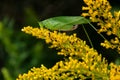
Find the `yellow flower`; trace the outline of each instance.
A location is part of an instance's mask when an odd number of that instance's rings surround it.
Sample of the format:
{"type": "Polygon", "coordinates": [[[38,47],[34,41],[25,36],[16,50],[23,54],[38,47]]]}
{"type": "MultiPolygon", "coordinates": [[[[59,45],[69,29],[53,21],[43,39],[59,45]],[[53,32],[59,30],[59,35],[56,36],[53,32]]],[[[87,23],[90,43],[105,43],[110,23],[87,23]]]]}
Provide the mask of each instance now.
{"type": "MultiPolygon", "coordinates": [[[[61,55],[65,56],[64,60],[63,61],[59,61],[52,67],[48,69],[43,65],[42,64],[40,68],[32,68],[28,73],[20,74],[16,80],[69,80],[80,79],[84,80],[86,79],[99,80],[97,79],[104,80],[119,80],[120,78],[120,66],[118,66],[112,63],[111,62],[109,66],[107,62],[96,50],[95,50],[87,45],[86,46],[86,42],[76,37],[76,34],[70,35],[69,36],[64,33],[62,33],[55,31],[51,32],[47,29],[41,28],[33,28],[29,26],[23,28],[22,31],[26,33],[41,39],[45,39],[46,43],[51,43],[50,49],[51,48],[55,48],[60,50],[57,55],[61,55]]],[[[111,7],[108,1],[106,0],[84,0],[84,1],[87,5],[87,7],[83,7],[82,9],[84,10],[88,10],[88,13],[84,13],[81,15],[85,16],[89,16],[92,22],[98,22],[98,24],[101,28],[97,31],[102,32],[106,32],[108,36],[109,35],[116,35],[115,39],[111,39],[111,41],[105,40],[103,44],[102,42],[101,45],[107,48],[113,48],[111,49],[118,48],[116,49],[120,50],[120,45],[119,41],[120,35],[118,32],[120,29],[120,22],[119,18],[120,16],[120,12],[116,12],[114,13],[115,17],[113,17],[110,11],[111,9],[111,7]]]]}
{"type": "MultiPolygon", "coordinates": [[[[120,11],[115,11],[113,16],[111,12],[111,7],[108,1],[106,0],[84,0],[84,2],[85,2],[87,6],[86,6],[81,9],[86,10],[89,12],[83,13],[82,12],[82,16],[89,16],[89,19],[93,22],[97,22],[98,26],[100,26],[99,30],[98,28],[98,33],[106,32],[106,33],[108,36],[113,35],[118,36],[116,37],[120,38],[120,11]]],[[[109,42],[111,45],[104,43],[106,44],[101,43],[102,45],[103,46],[107,48],[113,48],[111,49],[117,48],[118,52],[120,52],[120,48],[119,50],[120,45],[119,43],[115,44],[114,44],[110,42],[109,42]]]]}
{"type": "Polygon", "coordinates": [[[114,65],[116,64],[111,63],[110,66],[111,67],[110,72],[110,80],[120,80],[120,66],[114,65]]]}
{"type": "Polygon", "coordinates": [[[27,73],[19,76],[17,79],[18,80],[26,79],[27,80],[33,79],[34,80],[41,79],[50,80],[48,79],[57,80],[66,79],[70,80],[77,79],[86,79],[87,77],[91,77],[93,79],[107,79],[110,77],[106,76],[109,74],[109,70],[107,69],[108,65],[104,59],[103,60],[101,55],[98,55],[97,51],[92,48],[90,48],[87,44],[86,46],[86,42],[76,37],[76,34],[71,35],[69,36],[64,33],[60,33],[56,31],[50,32],[49,30],[41,28],[33,28],[29,26],[27,27],[25,27],[21,30],[27,33],[37,37],[38,38],[45,39],[47,43],[52,43],[51,48],[56,47],[54,48],[61,49],[61,51],[57,53],[60,55],[69,56],[67,59],[66,57],[64,61],[60,61],[55,64],[52,68],[48,69],[44,66],[42,64],[40,68],[33,68],[27,73]]]}

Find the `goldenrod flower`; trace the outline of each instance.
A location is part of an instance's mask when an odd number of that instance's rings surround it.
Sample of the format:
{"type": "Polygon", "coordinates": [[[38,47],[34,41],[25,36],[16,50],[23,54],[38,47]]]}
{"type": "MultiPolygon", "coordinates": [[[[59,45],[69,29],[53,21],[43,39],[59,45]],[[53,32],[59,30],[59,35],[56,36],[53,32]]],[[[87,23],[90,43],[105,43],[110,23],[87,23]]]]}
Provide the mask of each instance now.
{"type": "Polygon", "coordinates": [[[110,80],[120,80],[120,66],[114,65],[116,64],[111,63],[110,66],[111,67],[110,72],[110,80]]]}
{"type": "MultiPolygon", "coordinates": [[[[116,64],[111,63],[108,65],[107,61],[95,50],[87,45],[86,46],[86,42],[76,37],[76,34],[71,35],[69,36],[64,33],[62,33],[55,31],[51,32],[47,29],[41,28],[33,28],[30,26],[22,28],[22,31],[28,34],[33,34],[31,35],[41,39],[45,39],[46,43],[50,43],[51,44],[50,48],[55,48],[60,50],[60,52],[58,52],[58,56],[59,55],[67,56],[69,58],[65,58],[65,60],[57,62],[53,67],[48,69],[43,65],[42,64],[40,68],[32,68],[28,73],[20,74],[18,78],[15,80],[70,80],[79,79],[83,80],[87,79],[98,80],[120,80],[120,66],[114,65],[116,64]]],[[[120,21],[119,16],[120,18],[120,12],[114,12],[114,16],[110,13],[111,7],[108,1],[106,0],[84,0],[87,6],[82,8],[84,9],[82,10],[88,10],[88,13],[84,13],[81,15],[85,16],[89,16],[92,22],[98,22],[98,25],[102,27],[97,31],[100,32],[106,32],[108,36],[109,35],[113,35],[117,36],[115,38],[110,40],[111,41],[105,40],[103,44],[102,42],[101,45],[107,48],[112,48],[112,49],[116,48],[116,49],[120,50],[120,40],[119,42],[120,35],[120,31],[119,33],[120,27],[120,21]]]]}
{"type": "MultiPolygon", "coordinates": [[[[32,68],[28,73],[24,73],[23,75],[20,74],[18,78],[15,80],[43,80],[43,79],[47,80],[51,79],[52,80],[57,80],[66,79],[64,80],[82,79],[84,80],[88,78],[95,79],[100,79],[105,80],[114,79],[112,78],[117,76],[118,75],[113,76],[108,68],[108,66],[109,66],[104,58],[102,60],[102,56],[100,55],[98,55],[97,51],[90,47],[86,45],[85,41],[83,41],[75,36],[77,35],[75,34],[69,36],[64,33],[60,33],[56,31],[52,32],[49,31],[49,30],[41,28],[33,28],[29,26],[27,27],[25,27],[21,30],[27,33],[37,37],[38,38],[45,39],[47,43],[51,43],[52,44],[51,48],[55,47],[56,48],[61,50],[61,51],[57,53],[60,55],[69,56],[69,58],[65,58],[65,60],[64,61],[60,61],[55,64],[52,68],[48,69],[43,65],[42,64],[40,68],[32,68]],[[108,76],[112,75],[111,76],[111,77],[108,76]]],[[[112,69],[114,68],[111,68],[111,71],[113,72],[112,69]]],[[[113,73],[114,75],[116,72],[113,73]]]]}
{"type": "MultiPolygon", "coordinates": [[[[89,11],[87,12],[82,14],[82,16],[89,16],[90,20],[93,22],[97,22],[98,24],[99,27],[100,25],[100,30],[99,28],[98,33],[105,32],[106,32],[106,33],[108,36],[113,35],[118,36],[116,37],[120,38],[120,11],[117,12],[115,11],[113,16],[111,12],[111,7],[108,1],[106,0],[84,0],[84,2],[85,2],[87,6],[86,6],[81,9],[89,11]],[[85,15],[86,14],[88,15],[85,15]]],[[[103,44],[102,42],[102,46],[106,47],[106,48],[113,48],[111,49],[115,48],[119,51],[117,52],[120,52],[120,48],[119,50],[120,45],[118,42],[115,46],[114,43],[110,42],[108,43],[112,44],[111,47],[110,46],[109,44],[105,43],[103,44]]]]}

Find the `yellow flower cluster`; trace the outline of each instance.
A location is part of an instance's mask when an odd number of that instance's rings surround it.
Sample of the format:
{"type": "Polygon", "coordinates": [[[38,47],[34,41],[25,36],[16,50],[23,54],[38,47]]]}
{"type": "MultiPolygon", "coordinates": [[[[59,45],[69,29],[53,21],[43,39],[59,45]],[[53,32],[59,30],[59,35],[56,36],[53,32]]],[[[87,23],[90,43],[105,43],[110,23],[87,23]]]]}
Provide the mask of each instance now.
{"type": "Polygon", "coordinates": [[[48,69],[44,66],[43,65],[39,68],[32,68],[28,73],[24,73],[23,75],[20,74],[18,78],[15,80],[72,80],[76,79],[79,80],[79,79],[83,80],[87,79],[98,80],[115,80],[120,79],[120,77],[118,77],[118,75],[120,76],[118,73],[120,73],[119,67],[115,66],[116,67],[110,66],[109,66],[105,59],[103,58],[102,60],[102,56],[97,53],[97,51],[90,47],[86,45],[85,41],[83,41],[75,36],[77,35],[75,34],[69,36],[64,33],[60,33],[56,31],[52,32],[49,31],[49,30],[41,28],[33,28],[29,26],[23,28],[22,31],[26,32],[24,33],[32,34],[32,36],[36,36],[38,38],[45,39],[46,41],[46,43],[50,43],[52,44],[51,48],[55,47],[56,48],[61,50],[61,51],[57,53],[60,55],[68,56],[68,58],[65,58],[65,60],[57,62],[53,67],[48,69]],[[110,67],[111,67],[109,71],[108,67],[110,67]],[[117,67],[117,69],[119,70],[115,71],[117,67]],[[116,74],[117,72],[117,76],[116,74]]]}
{"type": "Polygon", "coordinates": [[[116,64],[111,63],[110,66],[111,67],[110,72],[110,80],[120,80],[120,66],[114,65],[116,64]]]}
{"type": "Polygon", "coordinates": [[[82,9],[84,10],[88,10],[88,12],[86,13],[81,14],[86,17],[87,16],[89,16],[92,22],[98,22],[98,26],[99,24],[101,28],[100,28],[99,32],[106,32],[108,28],[109,30],[112,26],[112,23],[109,21],[115,21],[111,19],[113,19],[113,17],[110,11],[111,9],[111,7],[108,1],[106,0],[84,0],[84,1],[87,5],[87,7],[83,7],[82,9]]]}
{"type": "Polygon", "coordinates": [[[76,38],[76,34],[70,35],[72,36],[67,36],[66,33],[60,34],[62,33],[57,33],[57,31],[51,32],[49,30],[41,28],[40,29],[38,28],[33,28],[29,26],[27,27],[25,27],[21,30],[29,34],[32,34],[32,36],[36,36],[38,38],[45,39],[46,41],[46,43],[52,43],[51,48],[56,48],[57,46],[57,49],[61,49],[61,52],[57,53],[60,55],[68,56],[68,55],[72,56],[77,55],[77,56],[81,56],[83,51],[81,50],[83,49],[79,50],[79,48],[86,48],[86,49],[90,47],[88,46],[87,46],[85,41],[83,41],[78,38],[76,38]],[[77,45],[80,44],[82,45],[77,45]]]}
{"type": "Polygon", "coordinates": [[[100,29],[98,30],[99,34],[101,32],[106,32],[106,33],[108,36],[113,35],[117,36],[115,37],[116,38],[114,39],[118,41],[114,41],[113,40],[109,42],[106,42],[106,40],[103,44],[102,42],[102,46],[106,47],[107,48],[115,48],[119,51],[117,52],[120,52],[120,42],[119,44],[120,40],[119,42],[120,36],[120,11],[116,12],[114,12],[114,17],[111,12],[111,7],[108,1],[106,0],[84,0],[84,2],[85,2],[87,6],[82,8],[83,10],[87,10],[89,12],[81,14],[86,17],[87,16],[89,16],[91,21],[93,22],[97,22],[98,24],[99,27],[100,25],[100,29]]]}

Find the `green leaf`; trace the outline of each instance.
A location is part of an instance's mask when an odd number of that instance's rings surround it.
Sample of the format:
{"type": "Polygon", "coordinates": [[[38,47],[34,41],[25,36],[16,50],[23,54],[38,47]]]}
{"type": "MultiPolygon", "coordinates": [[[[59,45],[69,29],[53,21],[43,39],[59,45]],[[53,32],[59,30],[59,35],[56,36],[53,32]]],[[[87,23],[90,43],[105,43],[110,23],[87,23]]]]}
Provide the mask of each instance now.
{"type": "Polygon", "coordinates": [[[38,22],[40,27],[44,27],[51,30],[55,30],[66,31],[73,30],[77,28],[78,27],[74,25],[81,24],[86,24],[90,21],[85,18],[80,16],[57,16],[59,17],[55,17],[44,20],[40,22],[38,22]]]}
{"type": "Polygon", "coordinates": [[[13,80],[7,68],[6,69],[5,67],[1,69],[1,71],[3,75],[5,80],[13,80]]]}

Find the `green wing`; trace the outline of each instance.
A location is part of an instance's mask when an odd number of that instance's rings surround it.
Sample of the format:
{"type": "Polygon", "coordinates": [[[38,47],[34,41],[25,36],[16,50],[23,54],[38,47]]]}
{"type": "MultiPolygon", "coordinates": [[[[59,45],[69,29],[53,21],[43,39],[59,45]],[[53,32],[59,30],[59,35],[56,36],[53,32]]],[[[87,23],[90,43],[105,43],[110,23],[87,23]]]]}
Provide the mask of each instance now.
{"type": "Polygon", "coordinates": [[[52,30],[56,30],[65,31],[72,30],[74,27],[74,25],[81,24],[87,24],[88,22],[89,21],[85,18],[80,16],[58,16],[60,17],[55,17],[44,20],[40,22],[38,22],[40,27],[44,27],[49,29],[52,30]]]}

